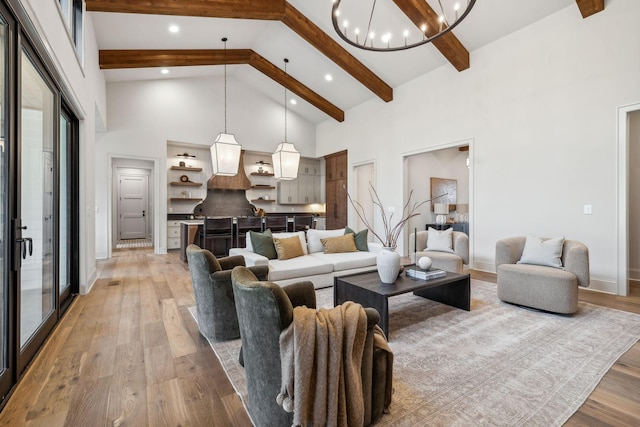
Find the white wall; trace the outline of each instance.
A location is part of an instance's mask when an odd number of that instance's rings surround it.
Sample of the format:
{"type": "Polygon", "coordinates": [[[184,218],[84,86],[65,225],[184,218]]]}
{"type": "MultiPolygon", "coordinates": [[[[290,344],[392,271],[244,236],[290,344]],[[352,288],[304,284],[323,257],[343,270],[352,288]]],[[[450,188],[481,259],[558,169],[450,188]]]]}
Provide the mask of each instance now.
{"type": "Polygon", "coordinates": [[[84,30],[84,47],[85,51],[83,63],[78,60],[61,14],[58,1],[24,0],[22,2],[47,50],[47,54],[51,59],[56,69],[62,76],[63,84],[70,94],[70,102],[80,120],[80,282],[80,292],[84,294],[90,289],[97,275],[95,258],[94,177],[93,173],[95,136],[96,123],[106,123],[106,97],[104,77],[98,66],[98,51],[93,29],[93,23],[89,15],[85,15],[84,30]]]}
{"type": "MultiPolygon", "coordinates": [[[[99,213],[95,216],[99,230],[108,228],[108,188],[99,183],[107,182],[110,157],[126,157],[151,160],[161,165],[167,165],[167,140],[178,141],[195,145],[210,146],[218,133],[224,130],[224,106],[223,100],[224,83],[221,78],[166,79],[151,81],[108,83],[107,88],[107,101],[109,113],[108,131],[99,135],[95,153],[96,201],[99,213]]],[[[284,138],[284,109],[282,105],[235,81],[232,74],[228,79],[228,86],[233,89],[233,95],[227,99],[227,131],[234,134],[244,149],[256,151],[273,151],[284,138]]],[[[289,110],[287,118],[287,130],[288,140],[293,142],[302,156],[315,157],[315,126],[289,110]]],[[[160,244],[155,247],[157,253],[166,253],[167,169],[161,166],[155,177],[159,193],[156,199],[159,222],[158,235],[160,244]]],[[[99,254],[107,253],[107,235],[98,234],[96,248],[99,254]]]]}
{"type": "Polygon", "coordinates": [[[396,189],[403,188],[403,154],[467,139],[473,139],[472,166],[471,247],[474,257],[474,268],[494,271],[495,242],[502,237],[531,233],[542,236],[564,236],[582,241],[589,247],[593,288],[616,291],[617,242],[616,205],[616,108],[640,101],[640,28],[637,24],[640,8],[638,0],[609,0],[602,12],[583,20],[575,5],[471,53],[471,68],[458,74],[449,64],[394,89],[394,101],[387,104],[375,99],[346,112],[348,119],[344,123],[324,122],[317,127],[317,156],[348,148],[350,164],[377,158],[378,190],[384,204],[401,206],[403,195],[396,189]],[[583,204],[593,204],[593,215],[583,215],[583,204]]]}

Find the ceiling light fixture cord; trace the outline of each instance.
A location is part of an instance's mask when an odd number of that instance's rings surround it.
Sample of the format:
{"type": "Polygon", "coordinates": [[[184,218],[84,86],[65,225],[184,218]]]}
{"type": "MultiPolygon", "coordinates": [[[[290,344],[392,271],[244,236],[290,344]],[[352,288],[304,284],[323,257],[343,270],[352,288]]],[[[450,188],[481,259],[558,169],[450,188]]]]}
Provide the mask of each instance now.
{"type": "Polygon", "coordinates": [[[284,66],[285,75],[284,88],[284,105],[285,109],[284,126],[285,124],[284,142],[287,142],[287,75],[287,64],[289,61],[286,57],[284,60],[285,65],[284,66]]]}
{"type": "Polygon", "coordinates": [[[372,20],[374,13],[375,8],[377,0],[374,0],[373,2],[370,16],[367,29],[364,40],[363,45],[366,45],[367,39],[370,33],[370,31],[372,20]]]}
{"type": "Polygon", "coordinates": [[[227,37],[221,39],[224,43],[224,133],[227,133],[227,54],[226,56],[227,50],[227,37]]]}
{"type": "Polygon", "coordinates": [[[441,16],[442,16],[444,20],[444,24],[447,26],[449,26],[447,17],[446,16],[445,9],[443,8],[441,0],[438,0],[438,3],[440,7],[441,12],[441,16]]]}

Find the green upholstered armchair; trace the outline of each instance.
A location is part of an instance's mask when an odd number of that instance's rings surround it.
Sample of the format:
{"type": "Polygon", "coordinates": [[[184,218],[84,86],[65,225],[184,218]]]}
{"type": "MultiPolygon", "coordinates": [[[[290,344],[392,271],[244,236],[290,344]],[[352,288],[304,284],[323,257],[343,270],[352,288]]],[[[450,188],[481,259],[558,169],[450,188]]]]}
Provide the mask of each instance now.
{"type": "MultiPolygon", "coordinates": [[[[218,259],[209,251],[191,243],[186,250],[196,305],[198,327],[201,334],[212,341],[219,341],[239,338],[240,334],[237,317],[231,280],[231,270],[236,266],[245,266],[243,256],[235,256],[218,259]]],[[[266,280],[268,273],[268,266],[251,267],[252,272],[258,277],[266,280]]]]}
{"type": "MultiPolygon", "coordinates": [[[[305,305],[309,308],[316,308],[316,299],[313,284],[307,280],[282,287],[274,283],[265,281],[259,281],[247,267],[235,267],[232,272],[232,280],[240,329],[249,402],[248,406],[250,415],[256,426],[292,426],[293,414],[285,411],[276,401],[276,397],[280,391],[282,377],[279,336],[293,321],[293,307],[305,305]]],[[[373,329],[379,319],[378,312],[372,308],[366,308],[367,322],[367,330],[362,363],[362,378],[365,418],[365,426],[382,416],[385,402],[387,371],[387,353],[383,351],[374,351],[374,334],[373,329]]]]}

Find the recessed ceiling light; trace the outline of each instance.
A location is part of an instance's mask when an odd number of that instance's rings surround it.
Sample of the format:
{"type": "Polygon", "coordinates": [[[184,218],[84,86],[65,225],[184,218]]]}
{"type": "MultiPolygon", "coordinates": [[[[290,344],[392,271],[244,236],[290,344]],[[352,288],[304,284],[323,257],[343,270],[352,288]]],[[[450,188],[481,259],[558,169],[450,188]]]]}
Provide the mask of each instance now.
{"type": "Polygon", "coordinates": [[[169,74],[170,71],[168,69],[164,68],[159,71],[163,74],[169,74]]]}
{"type": "Polygon", "coordinates": [[[296,99],[291,99],[290,102],[292,105],[296,105],[297,103],[296,99]]]}
{"type": "Polygon", "coordinates": [[[326,74],[325,76],[325,80],[328,81],[332,81],[333,79],[332,75],[330,74],[326,74]]]}
{"type": "Polygon", "coordinates": [[[179,31],[179,27],[176,25],[172,25],[169,27],[169,31],[172,33],[178,33],[179,31]]]}

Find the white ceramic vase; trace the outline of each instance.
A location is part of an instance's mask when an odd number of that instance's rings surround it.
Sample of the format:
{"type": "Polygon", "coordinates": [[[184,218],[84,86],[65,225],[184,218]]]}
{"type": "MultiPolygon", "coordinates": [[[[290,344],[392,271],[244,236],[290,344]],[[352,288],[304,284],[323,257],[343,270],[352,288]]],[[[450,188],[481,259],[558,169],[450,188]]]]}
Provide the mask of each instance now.
{"type": "Polygon", "coordinates": [[[390,284],[395,283],[400,270],[400,255],[396,252],[394,248],[384,247],[377,255],[376,261],[377,265],[377,270],[380,278],[383,283],[390,284]]]}

